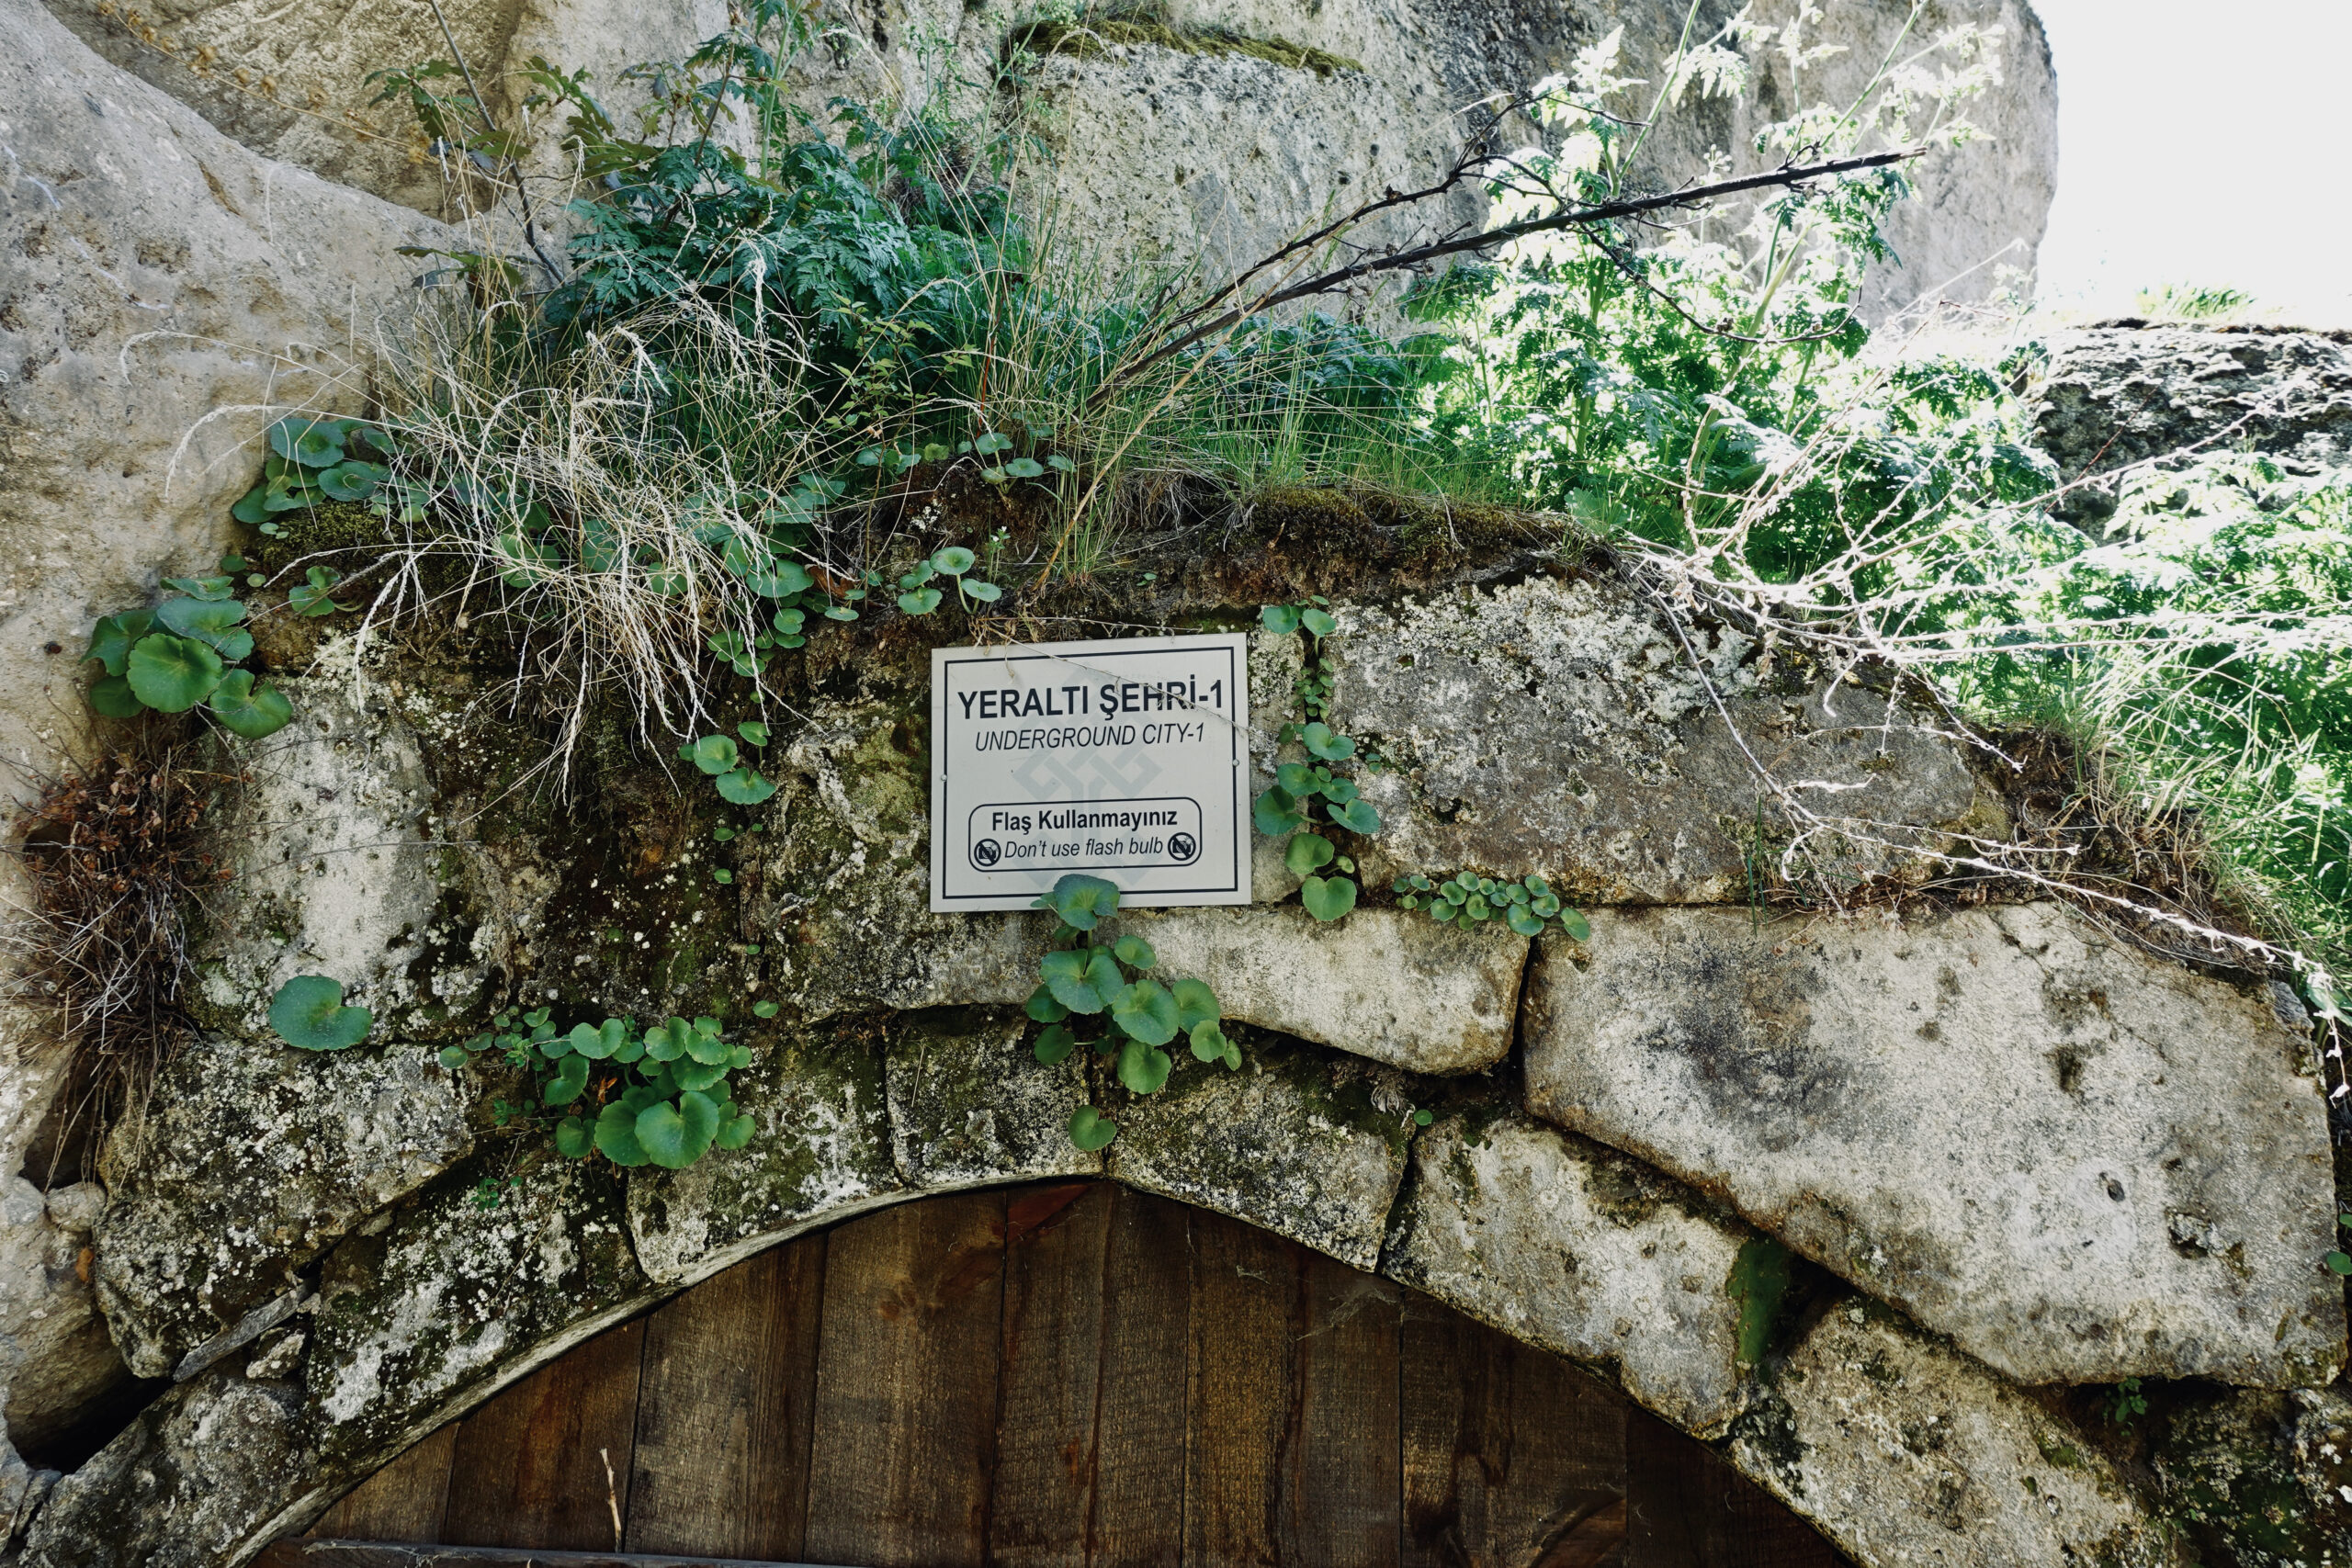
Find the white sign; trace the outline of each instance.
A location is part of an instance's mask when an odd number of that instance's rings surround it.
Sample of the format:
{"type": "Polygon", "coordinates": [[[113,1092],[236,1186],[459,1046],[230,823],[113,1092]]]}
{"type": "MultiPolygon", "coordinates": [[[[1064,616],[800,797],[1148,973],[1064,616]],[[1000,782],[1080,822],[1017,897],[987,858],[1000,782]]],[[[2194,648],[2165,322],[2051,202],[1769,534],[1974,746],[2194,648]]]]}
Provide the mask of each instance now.
{"type": "Polygon", "coordinates": [[[1250,900],[1247,742],[1247,637],[1239,633],[934,650],[933,657],[932,910],[1020,910],[1070,872],[1101,877],[1120,886],[1123,904],[1139,906],[1245,904],[1250,900]]]}

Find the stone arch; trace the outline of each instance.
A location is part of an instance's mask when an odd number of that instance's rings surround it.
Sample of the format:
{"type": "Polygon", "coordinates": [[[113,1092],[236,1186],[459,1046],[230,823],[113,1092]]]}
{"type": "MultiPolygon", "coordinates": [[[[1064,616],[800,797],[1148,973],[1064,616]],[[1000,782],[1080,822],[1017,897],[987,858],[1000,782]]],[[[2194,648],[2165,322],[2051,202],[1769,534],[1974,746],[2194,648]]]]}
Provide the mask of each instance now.
{"type": "Polygon", "coordinates": [[[274,1568],[358,1568],[375,1544],[428,1545],[456,1562],[470,1548],[860,1562],[1084,1560],[1623,1563],[1636,1568],[1737,1561],[1769,1568],[1826,1568],[1843,1560],[1811,1528],[1710,1451],[1564,1359],[1525,1346],[1422,1294],[1216,1213],[1097,1179],[920,1195],[768,1248],[576,1347],[418,1443],[262,1560],[274,1568]]]}

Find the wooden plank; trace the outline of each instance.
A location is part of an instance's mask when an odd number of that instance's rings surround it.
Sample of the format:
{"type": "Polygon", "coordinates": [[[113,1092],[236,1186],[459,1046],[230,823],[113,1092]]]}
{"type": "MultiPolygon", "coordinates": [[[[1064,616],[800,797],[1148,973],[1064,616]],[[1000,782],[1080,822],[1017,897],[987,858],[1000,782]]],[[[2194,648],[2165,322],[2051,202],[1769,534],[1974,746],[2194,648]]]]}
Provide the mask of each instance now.
{"type": "Polygon", "coordinates": [[[802,1555],[827,1238],[820,1234],[800,1238],[737,1265],[676,1299],[648,1319],[624,1545],[639,1553],[708,1552],[741,1559],[784,1560],[802,1555]]]}
{"type": "Polygon", "coordinates": [[[1277,1538],[1280,1562],[1301,1568],[1379,1568],[1398,1563],[1400,1540],[1399,1292],[1396,1285],[1311,1251],[1302,1256],[1301,1315],[1295,1326],[1292,1432],[1281,1481],[1277,1538]]]}
{"type": "Polygon", "coordinates": [[[1184,1562],[1203,1565],[1272,1563],[1280,1560],[1278,1505],[1286,1453],[1294,1438],[1296,1321],[1300,1304],[1304,1249],[1262,1231],[1201,1213],[1192,1224],[1194,1258],[1186,1458],[1184,1562]]]}
{"type": "Polygon", "coordinates": [[[1183,1559],[1188,1513],[1186,1484],[1194,1280],[1193,1223],[1215,1218],[1184,1204],[1114,1187],[1104,1248],[1101,1386],[1089,1558],[1090,1568],[1175,1568],[1183,1559]]]}
{"type": "Polygon", "coordinates": [[[1622,1394],[1558,1358],[1509,1337],[1417,1292],[1407,1292],[1402,1315],[1404,1561],[1414,1568],[1595,1567],[1621,1552],[1624,1533],[1626,1402],[1622,1394]]]}
{"type": "Polygon", "coordinates": [[[870,1568],[954,1568],[985,1560],[989,1476],[993,1467],[1003,1273],[1003,1194],[974,1191],[898,1206],[842,1224],[829,1240],[817,1382],[815,1450],[810,1463],[805,1555],[821,1562],[856,1562],[870,1568]]]}
{"type": "Polygon", "coordinates": [[[330,1508],[312,1528],[312,1535],[374,1541],[433,1543],[441,1540],[458,1424],[452,1421],[424,1438],[330,1508]]]}
{"type": "Polygon", "coordinates": [[[1090,1183],[1029,1190],[1013,1195],[1008,1205],[1000,1403],[988,1545],[989,1561],[1005,1568],[1084,1568],[1098,1451],[1097,1410],[1102,1391],[1104,1253],[1115,1191],[1108,1184],[1090,1183]]]}
{"type": "Polygon", "coordinates": [[[618,1550],[628,1497],[644,1325],[641,1320],[600,1334],[500,1393],[465,1420],[458,1434],[443,1539],[449,1544],[589,1551],[618,1550]]]}
{"type": "Polygon", "coordinates": [[[280,1541],[265,1550],[256,1560],[259,1568],[813,1568],[807,1564],[766,1562],[709,1557],[557,1551],[298,1538],[280,1541]]]}
{"type": "Polygon", "coordinates": [[[1645,1411],[1629,1410],[1627,1435],[1627,1532],[1623,1568],[1837,1568],[1840,1561],[1828,1543],[1790,1510],[1742,1476],[1710,1449],[1645,1411]]]}

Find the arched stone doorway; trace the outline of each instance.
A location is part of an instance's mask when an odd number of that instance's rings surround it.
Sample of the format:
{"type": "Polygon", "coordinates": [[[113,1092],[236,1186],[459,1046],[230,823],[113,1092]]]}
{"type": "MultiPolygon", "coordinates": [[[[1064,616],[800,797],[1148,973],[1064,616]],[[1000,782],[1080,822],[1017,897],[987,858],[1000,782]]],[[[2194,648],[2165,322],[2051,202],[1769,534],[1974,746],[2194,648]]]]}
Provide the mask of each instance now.
{"type": "Polygon", "coordinates": [[[1422,1295],[1232,1219],[1102,1181],[950,1193],[875,1212],[774,1248],[583,1344],[426,1438],[264,1561],[278,1568],[382,1568],[420,1556],[328,1542],[430,1543],[437,1568],[559,1554],[873,1565],[1315,1563],[1478,1568],[1827,1568],[1843,1561],[1809,1527],[1708,1450],[1561,1359],[1521,1344],[1422,1295]]]}

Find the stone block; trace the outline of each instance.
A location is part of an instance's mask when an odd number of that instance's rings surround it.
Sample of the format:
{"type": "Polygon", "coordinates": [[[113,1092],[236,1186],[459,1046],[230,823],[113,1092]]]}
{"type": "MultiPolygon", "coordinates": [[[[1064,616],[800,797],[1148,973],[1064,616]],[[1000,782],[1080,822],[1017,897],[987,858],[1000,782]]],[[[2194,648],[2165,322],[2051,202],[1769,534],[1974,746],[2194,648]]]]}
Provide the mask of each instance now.
{"type": "Polygon", "coordinates": [[[1122,914],[1117,930],[1139,934],[1153,945],[1160,973],[1201,978],[1216,992],[1226,1017],[1332,1046],[1415,1073],[1453,1074],[1490,1067],[1509,1054],[1528,942],[1498,922],[1466,932],[1396,908],[1361,908],[1336,923],[1318,922],[1295,904],[1267,908],[1205,908],[1122,914]]]}
{"type": "Polygon", "coordinates": [[[398,1043],[323,1054],[204,1033],[186,1046],[109,1137],[102,1168],[111,1194],[95,1236],[96,1297],[125,1358],[140,1377],[169,1377],[189,1353],[297,1284],[293,1273],[368,1219],[425,1184],[471,1152],[468,1092],[422,1048],[398,1043]]]}
{"type": "Polygon", "coordinates": [[[715,1152],[681,1171],[642,1168],[629,1176],[628,1214],[639,1260],[651,1279],[672,1288],[692,1283],[803,1231],[911,1194],[894,1162],[879,1030],[844,1023],[775,1044],[730,1079],[739,1109],[753,1117],[756,1130],[744,1150],[715,1152]]]}
{"type": "Polygon", "coordinates": [[[1376,1266],[1385,1220],[1403,1176],[1413,1105],[1398,1076],[1363,1062],[1275,1042],[1245,1045],[1240,1070],[1203,1064],[1181,1049],[1168,1085],[1148,1097],[1102,1088],[1094,1101],[1120,1125],[1108,1152],[1108,1174],[1133,1187],[1232,1215],[1369,1271],[1376,1266]]]}
{"type": "Polygon", "coordinates": [[[1769,676],[1752,641],[1731,628],[1691,629],[1692,649],[1623,580],[1588,571],[1381,605],[1340,606],[1340,633],[1326,644],[1335,680],[1330,722],[1378,753],[1386,765],[1359,780],[1385,828],[1356,851],[1374,886],[1408,872],[1441,875],[1469,868],[1507,880],[1540,873],[1572,901],[1613,904],[1738,902],[1748,897],[1749,875],[1740,835],[1753,830],[1759,809],[1777,821],[1755,765],[1787,784],[1804,783],[1826,810],[1883,826],[1819,844],[1827,866],[1843,880],[1921,873],[1915,849],[1941,845],[1947,828],[1995,810],[1952,744],[1882,697],[1858,686],[1829,687],[1787,663],[1769,676]]]}
{"type": "Polygon", "coordinates": [[[1773,1397],[1736,1425],[1727,1452],[1740,1468],[1805,1516],[1857,1562],[1871,1565],[1934,1564],[1940,1568],[2018,1568],[2026,1564],[2097,1563],[2120,1568],[2167,1568],[2175,1562],[2167,1522],[2153,1515],[2107,1460],[2068,1426],[1973,1361],[1878,1309],[1853,1303],[1835,1309],[1794,1348],[1773,1384],[1773,1397]]]}
{"type": "Polygon", "coordinates": [[[1078,1149],[1067,1130],[1070,1115],[1088,1100],[1083,1062],[1072,1059],[1048,1066],[1038,1063],[1024,1037],[1029,1021],[1018,1010],[977,1010],[967,1013],[930,1014],[903,1021],[892,1035],[885,1062],[891,1146],[898,1171],[911,1188],[938,1190],[1009,1181],[1101,1174],[1102,1155],[1078,1149]]]}
{"type": "Polygon", "coordinates": [[[347,1473],[378,1463],[505,1384],[649,1303],[661,1293],[632,1258],[619,1174],[601,1162],[576,1162],[534,1148],[511,1180],[481,1191],[469,1173],[457,1173],[397,1213],[380,1234],[353,1237],[330,1254],[323,1270],[305,1379],[322,1462],[347,1473]]]}
{"type": "Polygon", "coordinates": [[[1586,946],[1544,938],[1527,999],[1527,1102],[1540,1116],[1625,1150],[1735,1205],[1751,1221],[2021,1382],[2110,1382],[2136,1375],[2279,1386],[2327,1382],[2346,1359],[2342,1283],[2318,1266],[2335,1232],[2329,1135],[2305,1043],[2279,1022],[2266,986],[2230,986],[2111,939],[2067,908],[2047,903],[1894,919],[1881,913],[1757,926],[1746,910],[1605,912],[1586,946]]]}
{"type": "Polygon", "coordinates": [[[1687,1431],[1719,1436],[1741,1408],[1743,1284],[1735,1279],[1744,1248],[1770,1245],[1681,1187],[1611,1151],[1517,1115],[1492,1118],[1447,1115],[1415,1138],[1409,1183],[1392,1220],[1380,1270],[1515,1337],[1572,1359],[1611,1367],[1632,1397],[1687,1431]]]}

